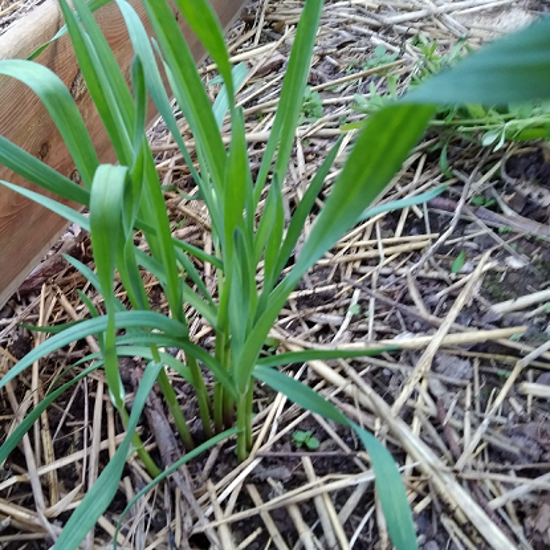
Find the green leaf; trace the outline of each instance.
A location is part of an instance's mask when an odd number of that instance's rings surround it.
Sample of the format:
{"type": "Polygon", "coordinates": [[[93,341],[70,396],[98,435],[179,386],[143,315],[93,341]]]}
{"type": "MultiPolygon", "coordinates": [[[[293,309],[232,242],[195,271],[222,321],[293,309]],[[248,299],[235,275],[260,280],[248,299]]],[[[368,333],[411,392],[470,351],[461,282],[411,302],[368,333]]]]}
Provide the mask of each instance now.
{"type": "Polygon", "coordinates": [[[61,80],[49,69],[39,64],[24,60],[0,60],[0,74],[18,79],[34,91],[41,100],[59,131],[69,151],[79,173],[85,188],[90,189],[94,173],[99,163],[96,153],[79,111],[71,95],[61,80]]]}
{"type": "MultiPolygon", "coordinates": [[[[214,115],[219,128],[221,128],[223,121],[228,110],[230,103],[228,95],[227,86],[224,84],[216,98],[213,107],[214,115]]],[[[248,73],[247,65],[243,63],[240,63],[232,69],[232,76],[235,89],[238,89],[244,81],[248,73]]],[[[208,82],[207,85],[213,84],[216,78],[208,82]]],[[[221,79],[222,83],[223,79],[221,79]]]]}
{"type": "Polygon", "coordinates": [[[228,51],[225,42],[223,31],[217,16],[210,3],[204,0],[195,0],[191,2],[183,0],[176,0],[177,4],[193,31],[202,43],[209,54],[216,64],[220,73],[223,78],[228,91],[227,95],[231,105],[233,105],[234,99],[234,88],[228,51]]]}
{"type": "Polygon", "coordinates": [[[232,139],[224,178],[223,215],[224,230],[223,239],[224,263],[230,266],[233,256],[233,244],[234,232],[237,227],[244,228],[243,215],[247,193],[247,185],[251,185],[250,171],[248,163],[243,109],[237,109],[233,118],[232,139]]]}
{"type": "Polygon", "coordinates": [[[206,298],[210,305],[215,306],[214,302],[208,289],[195,267],[191,261],[188,257],[183,251],[176,248],[175,251],[177,261],[178,261],[189,276],[192,281],[197,287],[201,294],[206,298]]]}
{"type": "Polygon", "coordinates": [[[174,115],[154,56],[149,37],[139,17],[132,6],[125,0],[116,0],[124,18],[135,53],[140,59],[144,69],[147,88],[160,115],[177,143],[196,183],[200,185],[201,179],[196,171],[179,129],[174,115]]]}
{"type": "Polygon", "coordinates": [[[174,94],[201,149],[207,161],[213,184],[221,192],[226,154],[209,99],[203,86],[200,76],[196,70],[195,63],[188,46],[168,5],[165,0],[142,0],[152,24],[161,49],[166,61],[164,65],[174,94]]]}
{"type": "Polygon", "coordinates": [[[113,538],[113,549],[116,550],[117,546],[117,534],[120,530],[125,517],[137,501],[159,483],[177,470],[184,464],[192,460],[210,448],[237,434],[238,430],[234,427],[215,436],[191,451],[187,452],[186,455],[178,460],[138,492],[127,505],[123,511],[117,525],[115,535],[113,538]]]}
{"type": "Polygon", "coordinates": [[[303,98],[311,63],[311,60],[323,4],[323,0],[306,0],[296,32],[280,95],[279,103],[275,118],[263,156],[255,187],[255,202],[258,203],[278,145],[279,149],[275,163],[274,173],[282,183],[288,166],[296,129],[302,106],[298,98],[303,98]]]}
{"type": "Polygon", "coordinates": [[[177,347],[204,364],[214,375],[229,393],[233,399],[236,399],[237,393],[232,379],[220,362],[201,347],[193,343],[186,338],[180,338],[164,334],[140,331],[117,337],[117,346],[127,345],[125,344],[136,345],[142,344],[150,346],[154,345],[158,347],[177,347]]]}
{"type": "Polygon", "coordinates": [[[201,249],[195,246],[185,242],[173,239],[173,244],[185,252],[194,256],[198,259],[206,263],[209,263],[218,269],[223,270],[223,263],[220,259],[206,253],[201,249]]]}
{"type": "Polygon", "coordinates": [[[401,101],[406,102],[442,104],[469,103],[492,105],[503,105],[508,103],[550,98],[550,17],[546,16],[524,29],[496,41],[488,45],[459,63],[451,70],[442,72],[405,95],[401,101]]]}
{"type": "Polygon", "coordinates": [[[279,273],[283,270],[289,258],[301,235],[306,222],[307,217],[310,213],[320,192],[324,182],[333,164],[342,143],[343,138],[339,138],[326,157],[310,183],[296,210],[293,215],[280,251],[276,271],[279,273]]]}
{"type": "Polygon", "coordinates": [[[358,350],[335,349],[333,350],[306,350],[298,352],[290,352],[259,358],[256,364],[265,367],[274,367],[316,360],[323,360],[325,361],[337,359],[352,358],[374,356],[384,353],[398,350],[399,346],[386,346],[377,348],[358,350]]]}
{"type": "Polygon", "coordinates": [[[283,194],[281,182],[275,174],[271,184],[268,199],[273,198],[273,219],[270,226],[264,254],[264,290],[267,295],[276,283],[280,273],[278,270],[278,258],[283,238],[284,224],[284,217],[283,194]]]}
{"type": "Polygon", "coordinates": [[[58,0],[67,25],[75,53],[88,90],[102,120],[118,158],[119,162],[129,166],[131,158],[131,144],[129,131],[132,114],[132,98],[114,55],[86,3],[81,0],[73,0],[75,5],[78,15],[70,8],[66,0],[58,0]],[[85,32],[79,20],[87,27],[85,32]]]}
{"type": "Polygon", "coordinates": [[[451,266],[451,273],[455,274],[459,273],[462,268],[464,265],[466,257],[465,251],[462,250],[457,257],[456,257],[451,266]]]}
{"type": "MultiPolygon", "coordinates": [[[[32,60],[34,59],[43,51],[50,45],[56,41],[61,37],[67,33],[67,26],[63,25],[57,32],[52,39],[47,42],[35,50],[27,59],[32,60]]],[[[87,0],[91,11],[93,12],[102,6],[110,2],[112,0],[87,0]]]]}
{"type": "MultiPolygon", "coordinates": [[[[64,254],[63,257],[88,280],[97,291],[100,292],[100,285],[99,280],[96,273],[95,273],[87,266],[80,261],[68,255],[64,254]]],[[[120,300],[116,299],[116,303],[117,311],[126,311],[126,309],[120,300]]]]}
{"type": "MultiPolygon", "coordinates": [[[[140,357],[147,360],[147,362],[153,361],[153,353],[150,347],[135,345],[127,346],[119,345],[119,341],[117,340],[116,352],[118,357],[140,357]]],[[[189,367],[168,353],[159,351],[158,356],[163,364],[169,367],[175,371],[190,384],[192,384],[192,379],[189,367]]],[[[102,358],[102,352],[98,352],[96,353],[90,354],[83,359],[86,361],[98,360],[102,358]]],[[[154,341],[152,338],[149,344],[154,341]]]]}
{"type": "Polygon", "coordinates": [[[128,172],[126,167],[106,165],[101,165],[95,175],[90,198],[90,228],[93,253],[102,295],[107,312],[108,323],[104,339],[103,351],[105,363],[105,373],[110,392],[115,405],[119,409],[124,406],[124,390],[120,377],[115,346],[115,313],[117,309],[114,291],[114,279],[118,244],[118,240],[122,232],[122,209],[125,185],[128,172]]]}
{"type": "Polygon", "coordinates": [[[80,504],[70,517],[54,546],[54,550],[76,550],[86,535],[95,524],[100,516],[110,504],[116,493],[130,449],[133,436],[146,401],[159,373],[162,368],[161,364],[150,363],[145,370],[134,399],[125,437],[92,488],[88,491],[80,504]]]}
{"type": "MultiPolygon", "coordinates": [[[[36,361],[72,342],[93,334],[104,332],[107,328],[107,316],[87,320],[62,332],[51,337],[35,348],[24,357],[5,374],[0,380],[0,388],[4,387],[6,383],[16,378],[22,372],[36,361]]],[[[181,323],[164,315],[155,312],[142,311],[138,312],[116,312],[115,317],[115,329],[144,328],[154,328],[164,332],[176,338],[185,338],[188,333],[187,327],[181,323]]]]}
{"type": "Polygon", "coordinates": [[[27,180],[56,195],[61,197],[87,206],[89,203],[89,192],[78,185],[68,178],[62,175],[24,150],[12,143],[1,135],[0,137],[0,163],[9,168],[23,177],[27,180]]]}
{"type": "Polygon", "coordinates": [[[258,365],[254,370],[254,376],[305,409],[309,410],[326,418],[350,427],[357,433],[370,456],[374,471],[378,494],[387,523],[391,539],[397,550],[414,550],[418,548],[412,515],[408,502],[406,492],[394,459],[387,449],[371,434],[350,420],[331,404],[309,387],[277,370],[258,365]]]}
{"type": "Polygon", "coordinates": [[[443,185],[427,192],[401,199],[393,201],[377,206],[368,209],[359,216],[358,223],[373,217],[381,213],[402,209],[412,206],[422,204],[429,201],[442,194],[449,186],[443,185]]]}
{"type": "Polygon", "coordinates": [[[70,222],[79,225],[84,231],[89,231],[89,219],[81,214],[81,213],[55,200],[33,191],[29,189],[0,180],[0,184],[9,189],[43,206],[56,213],[70,222]]]}

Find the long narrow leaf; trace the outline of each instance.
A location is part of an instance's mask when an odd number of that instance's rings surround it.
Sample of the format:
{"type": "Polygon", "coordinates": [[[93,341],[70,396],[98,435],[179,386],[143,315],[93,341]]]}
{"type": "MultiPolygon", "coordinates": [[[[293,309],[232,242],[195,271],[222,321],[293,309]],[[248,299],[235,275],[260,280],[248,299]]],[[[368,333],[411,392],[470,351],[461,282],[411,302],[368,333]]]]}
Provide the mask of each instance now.
{"type": "MultiPolygon", "coordinates": [[[[4,387],[6,383],[16,378],[22,372],[36,361],[72,342],[93,334],[104,332],[107,327],[107,317],[101,317],[87,320],[62,332],[51,337],[35,348],[8,371],[0,380],[0,388],[4,387]]],[[[157,312],[119,312],[115,314],[115,325],[116,329],[145,328],[153,328],[164,332],[173,336],[177,339],[186,337],[188,333],[187,327],[181,323],[157,312]]]]}
{"type": "Polygon", "coordinates": [[[276,271],[280,273],[285,266],[298,240],[302,233],[307,217],[310,213],[321,190],[323,184],[332,166],[340,148],[343,138],[340,138],[332,148],[313,178],[308,187],[293,216],[287,231],[284,242],[281,248],[277,264],[276,271]]]}
{"type": "Polygon", "coordinates": [[[407,208],[411,206],[418,205],[431,200],[440,195],[448,188],[444,185],[426,192],[403,199],[393,201],[377,206],[368,209],[359,216],[357,223],[358,223],[373,217],[381,213],[407,208]]]}
{"type": "Polygon", "coordinates": [[[146,401],[162,367],[160,364],[149,364],[144,372],[134,399],[126,435],[119,447],[93,486],[87,493],[78,508],[74,511],[54,546],[54,550],[75,550],[96,522],[99,517],[107,508],[116,494],[129,451],[133,436],[146,401]]]}
{"type": "Polygon", "coordinates": [[[200,40],[211,57],[217,65],[219,71],[223,78],[228,91],[228,97],[231,107],[233,104],[234,88],[232,76],[231,66],[222,28],[216,15],[210,3],[204,0],[194,0],[192,3],[185,0],[176,0],[177,4],[191,28],[200,40]]]}
{"type": "Polygon", "coordinates": [[[226,154],[211,106],[199,75],[195,67],[195,63],[188,46],[165,0],[143,0],[146,9],[172,76],[171,80],[172,90],[186,116],[188,123],[208,162],[208,166],[214,185],[219,187],[222,181],[226,154]]]}
{"type": "Polygon", "coordinates": [[[351,421],[335,407],[316,392],[309,387],[279,371],[262,366],[257,366],[254,371],[254,376],[302,407],[326,418],[350,427],[356,431],[370,456],[375,474],[375,480],[391,539],[397,550],[414,550],[418,548],[412,516],[401,477],[391,454],[374,436],[351,421]]]}
{"type": "Polygon", "coordinates": [[[27,180],[52,193],[62,198],[76,202],[86,206],[89,204],[89,192],[68,178],[59,173],[46,164],[40,161],[32,155],[14,144],[2,136],[0,136],[0,163],[9,168],[23,177],[27,180]]]}
{"type": "Polygon", "coordinates": [[[324,0],[307,0],[301,14],[282,88],[275,120],[268,140],[256,182],[255,191],[255,201],[258,202],[266,180],[277,146],[280,146],[276,161],[275,172],[282,183],[287,169],[296,128],[302,105],[298,98],[303,98],[311,63],[312,54],[324,0]]]}
{"type": "Polygon", "coordinates": [[[115,404],[119,409],[124,406],[124,390],[120,377],[115,346],[115,322],[116,300],[113,287],[119,239],[122,235],[122,207],[126,180],[128,171],[126,167],[106,165],[101,165],[96,172],[90,198],[90,228],[93,253],[102,295],[107,312],[108,323],[104,339],[103,351],[105,363],[105,373],[110,392],[115,404]]]}
{"type": "MultiPolygon", "coordinates": [[[[100,60],[97,48],[101,49],[101,42],[105,40],[91,14],[81,0],[75,0],[75,5],[79,13],[80,19],[84,18],[87,24],[87,31],[94,33],[94,41],[88,36],[79,22],[76,15],[68,4],[67,0],[58,0],[70,34],[71,39],[84,80],[115,150],[119,162],[128,165],[130,160],[130,139],[128,133],[129,115],[128,108],[131,104],[131,98],[124,82],[128,96],[125,101],[126,107],[115,96],[114,90],[117,84],[115,75],[111,74],[107,77],[106,71],[113,66],[105,56],[100,60]]],[[[116,65],[116,69],[120,75],[120,69],[116,65]]],[[[107,48],[112,58],[112,52],[107,48]]],[[[105,46],[102,51],[105,55],[105,46]]]]}
{"type": "Polygon", "coordinates": [[[322,360],[326,361],[334,359],[355,358],[360,357],[373,356],[399,349],[399,346],[387,346],[383,347],[363,350],[347,350],[343,349],[327,350],[309,350],[298,352],[288,352],[261,358],[257,360],[257,365],[265,367],[273,367],[287,365],[295,363],[301,363],[314,360],[322,360]]]}
{"type": "Polygon", "coordinates": [[[79,111],[71,95],[61,80],[49,69],[39,64],[24,60],[0,60],[0,74],[16,78],[32,89],[43,103],[53,120],[70,152],[85,188],[90,189],[94,173],[99,163],[96,153],[79,111]]]}
{"type": "MultiPolygon", "coordinates": [[[[224,118],[228,111],[230,103],[227,86],[224,83],[214,102],[213,109],[214,115],[219,128],[222,126],[224,118]]],[[[238,89],[244,81],[248,73],[248,69],[244,63],[240,63],[232,69],[232,78],[235,89],[238,89]]],[[[207,83],[212,84],[212,80],[207,83]]]]}
{"type": "Polygon", "coordinates": [[[195,169],[189,153],[184,143],[163,84],[150,42],[149,37],[140,19],[132,6],[125,0],[116,0],[123,15],[134,50],[143,65],[147,88],[161,116],[179,147],[195,181],[199,185],[201,179],[195,169]]]}
{"type": "Polygon", "coordinates": [[[546,16],[528,27],[492,43],[462,61],[455,67],[432,78],[403,97],[401,102],[444,104],[471,103],[491,105],[500,105],[531,100],[546,99],[550,97],[550,17],[546,16]]]}
{"type": "MultiPolygon", "coordinates": [[[[32,61],[50,45],[56,41],[61,37],[67,33],[67,26],[63,25],[57,32],[52,39],[47,42],[36,49],[27,59],[32,61]]],[[[99,8],[113,0],[88,0],[89,7],[93,13],[95,11],[99,8]]]]}
{"type": "Polygon", "coordinates": [[[9,189],[47,208],[69,221],[78,225],[85,231],[89,231],[89,219],[81,214],[81,213],[55,200],[33,191],[29,189],[0,180],[0,184],[9,189]]]}

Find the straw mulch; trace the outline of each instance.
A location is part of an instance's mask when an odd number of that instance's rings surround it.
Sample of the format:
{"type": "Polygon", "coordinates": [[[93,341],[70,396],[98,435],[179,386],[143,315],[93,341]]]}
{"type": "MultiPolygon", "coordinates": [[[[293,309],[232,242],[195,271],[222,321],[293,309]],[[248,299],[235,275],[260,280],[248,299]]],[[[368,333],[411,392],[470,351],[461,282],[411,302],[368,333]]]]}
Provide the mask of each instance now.
{"type": "MultiPolygon", "coordinates": [[[[399,199],[448,183],[448,191],[428,204],[378,216],[355,228],[312,270],[292,296],[272,332],[283,350],[398,344],[403,350],[361,360],[297,364],[287,371],[314,388],[385,443],[401,466],[422,549],[538,549],[550,546],[550,430],[548,426],[550,347],[548,341],[550,256],[548,218],[550,176],[546,144],[507,145],[496,152],[462,138],[431,132],[413,153],[380,201],[399,199]],[[440,171],[441,144],[446,144],[450,175],[440,171]],[[452,264],[462,251],[466,254],[462,268],[455,275],[452,264]]],[[[138,502],[127,519],[118,544],[130,549],[361,549],[390,547],[385,521],[377,501],[369,459],[350,432],[292,405],[285,397],[258,386],[256,401],[255,446],[249,461],[238,465],[230,442],[210,450],[138,502]],[[298,448],[292,436],[298,430],[308,430],[320,441],[319,449],[298,448]]],[[[542,2],[467,0],[447,3],[355,0],[326,3],[310,78],[311,92],[319,92],[324,113],[320,119],[306,109],[284,188],[285,205],[290,214],[344,123],[362,119],[352,108],[355,94],[384,93],[388,73],[397,76],[399,89],[406,89],[423,59],[413,39],[420,36],[444,54],[463,36],[473,46],[536,18],[546,5],[542,2]],[[376,46],[382,45],[391,61],[373,69],[376,46]]],[[[0,482],[0,546],[8,549],[47,548],[105,464],[123,433],[109,400],[102,374],[96,373],[57,401],[3,466],[0,482]]],[[[245,110],[252,167],[260,166],[302,2],[261,0],[248,8],[229,33],[232,60],[246,62],[249,73],[237,99],[245,110]]],[[[78,275],[59,262],[56,248],[0,313],[0,363],[4,372],[44,337],[16,327],[19,322],[54,325],[87,315],[75,292],[80,287],[101,307],[101,301],[78,275]]],[[[176,236],[212,251],[210,224],[201,203],[185,198],[195,191],[175,145],[159,124],[150,133],[176,236]]],[[[0,411],[4,436],[47,390],[59,373],[98,345],[90,337],[40,362],[3,391],[0,411]]],[[[83,547],[107,548],[124,505],[150,479],[138,461],[130,458],[117,497],[83,547]]],[[[179,454],[178,443],[159,397],[152,395],[140,430],[155,456],[165,466],[179,454]]],[[[57,246],[88,262],[91,256],[88,241],[75,231],[57,246]]],[[[189,310],[193,338],[208,348],[212,332],[189,310]]],[[[196,405],[187,386],[173,379],[188,418],[193,418],[196,405]]],[[[160,311],[166,306],[155,280],[147,281],[152,301],[160,311]]],[[[335,179],[354,134],[349,133],[326,187],[335,179]]],[[[124,370],[130,398],[138,364],[130,362],[124,370]]],[[[215,77],[215,67],[203,65],[205,81],[215,77]]],[[[204,265],[204,280],[212,287],[213,273],[204,265]]],[[[182,121],[182,132],[192,148],[189,132],[182,121]]]]}

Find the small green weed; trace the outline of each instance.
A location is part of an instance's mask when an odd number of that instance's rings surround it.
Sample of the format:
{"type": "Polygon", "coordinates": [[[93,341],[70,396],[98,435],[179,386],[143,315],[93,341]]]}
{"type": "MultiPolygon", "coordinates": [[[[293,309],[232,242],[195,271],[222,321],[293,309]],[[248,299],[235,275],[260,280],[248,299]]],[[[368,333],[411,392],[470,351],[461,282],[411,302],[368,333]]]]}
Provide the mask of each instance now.
{"type": "Polygon", "coordinates": [[[364,62],[362,66],[363,70],[373,69],[391,63],[396,60],[398,56],[397,52],[392,53],[388,53],[385,46],[381,45],[377,45],[374,50],[373,56],[369,58],[364,62]]]}
{"type": "Polygon", "coordinates": [[[314,433],[310,430],[306,431],[298,430],[292,433],[292,438],[298,448],[303,446],[307,447],[309,450],[314,451],[318,449],[320,445],[320,443],[318,439],[312,435],[314,433]]]}
{"type": "MultiPolygon", "coordinates": [[[[509,103],[501,107],[486,107],[476,104],[466,104],[450,107],[439,107],[430,125],[442,134],[443,141],[447,142],[452,137],[468,140],[473,140],[496,151],[501,148],[508,142],[520,142],[550,138],[550,101],[532,101],[519,103],[509,103]]],[[[418,49],[420,54],[413,80],[411,84],[411,90],[441,71],[455,66],[471,51],[464,40],[460,40],[445,54],[439,53],[437,42],[420,35],[412,39],[412,45],[418,49]]],[[[369,86],[369,93],[367,97],[357,95],[352,109],[365,114],[371,114],[383,108],[397,96],[395,77],[386,77],[387,86],[376,86],[372,81],[369,86]]],[[[343,126],[345,130],[360,127],[358,123],[343,126]]]]}
{"type": "Polygon", "coordinates": [[[462,250],[455,259],[452,264],[450,270],[452,274],[456,274],[460,272],[465,263],[466,257],[465,251],[462,250]]]}
{"type": "Polygon", "coordinates": [[[482,206],[488,208],[491,206],[495,205],[496,203],[495,199],[489,198],[489,199],[481,195],[476,195],[478,196],[473,197],[471,201],[471,203],[475,206],[482,206]]]}
{"type": "Polygon", "coordinates": [[[304,97],[301,116],[299,120],[301,125],[305,122],[312,123],[323,117],[323,110],[322,99],[318,91],[312,91],[311,86],[306,86],[304,93],[304,97]]]}

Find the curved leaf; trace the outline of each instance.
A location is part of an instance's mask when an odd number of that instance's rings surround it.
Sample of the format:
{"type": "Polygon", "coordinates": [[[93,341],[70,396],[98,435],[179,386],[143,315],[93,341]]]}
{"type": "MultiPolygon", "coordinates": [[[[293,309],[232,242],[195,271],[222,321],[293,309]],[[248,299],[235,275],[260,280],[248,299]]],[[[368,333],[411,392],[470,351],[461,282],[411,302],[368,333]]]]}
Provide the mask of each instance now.
{"type": "MultiPolygon", "coordinates": [[[[107,317],[104,316],[87,320],[62,332],[51,337],[35,348],[10,369],[0,380],[0,388],[4,387],[6,383],[14,379],[22,372],[36,361],[72,342],[93,334],[104,332],[107,327],[107,317]]],[[[187,327],[179,322],[159,313],[147,311],[117,312],[115,316],[115,328],[119,329],[138,328],[154,328],[171,335],[177,339],[186,337],[188,333],[187,327]]]]}
{"type": "Polygon", "coordinates": [[[0,74],[18,79],[34,91],[43,103],[54,122],[67,146],[86,189],[90,189],[94,173],[99,163],[96,153],[79,111],[71,95],[59,77],[49,69],[39,64],[25,60],[0,60],[0,74]]]}
{"type": "Polygon", "coordinates": [[[395,462],[389,451],[371,434],[350,420],[333,405],[308,386],[274,369],[259,365],[254,370],[254,376],[302,407],[326,418],[350,427],[357,433],[370,456],[375,475],[375,482],[378,490],[378,494],[386,520],[391,539],[397,550],[418,550],[414,525],[404,486],[395,462]]]}
{"type": "Polygon", "coordinates": [[[550,17],[547,16],[522,30],[500,39],[488,45],[459,63],[450,70],[442,72],[403,96],[401,103],[421,103],[444,104],[469,103],[496,105],[550,98],[550,17]]]}
{"type": "Polygon", "coordinates": [[[146,401],[162,367],[158,364],[149,364],[145,370],[134,399],[132,410],[127,427],[126,435],[113,456],[93,486],[87,493],[78,507],[73,513],[56,542],[53,550],[76,550],[86,535],[95,524],[100,515],[104,512],[115,496],[130,449],[133,436],[146,401]]]}

